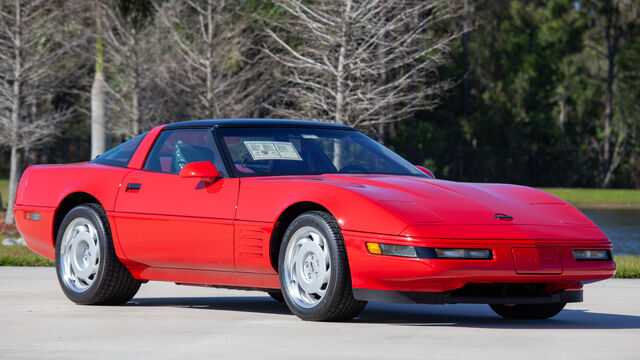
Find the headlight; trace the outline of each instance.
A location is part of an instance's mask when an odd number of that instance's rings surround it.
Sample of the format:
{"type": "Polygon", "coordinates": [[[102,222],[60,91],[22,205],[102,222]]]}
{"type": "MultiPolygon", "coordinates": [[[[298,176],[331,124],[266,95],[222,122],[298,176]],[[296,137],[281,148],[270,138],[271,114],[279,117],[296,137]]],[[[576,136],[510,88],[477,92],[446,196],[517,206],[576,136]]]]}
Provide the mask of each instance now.
{"type": "Polygon", "coordinates": [[[575,260],[581,261],[585,260],[606,261],[611,260],[611,254],[609,250],[583,249],[577,249],[573,251],[575,260]]]}
{"type": "Polygon", "coordinates": [[[368,250],[371,254],[393,256],[407,257],[429,259],[482,259],[489,260],[493,258],[493,254],[491,250],[487,249],[483,249],[447,248],[432,248],[385,244],[368,242],[366,244],[368,250]]]}

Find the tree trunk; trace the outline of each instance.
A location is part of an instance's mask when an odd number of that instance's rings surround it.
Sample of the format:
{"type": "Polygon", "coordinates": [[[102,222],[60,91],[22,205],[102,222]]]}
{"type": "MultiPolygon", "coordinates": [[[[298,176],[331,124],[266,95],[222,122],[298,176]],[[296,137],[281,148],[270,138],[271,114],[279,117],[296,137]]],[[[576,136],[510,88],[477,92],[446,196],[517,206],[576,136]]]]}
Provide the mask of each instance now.
{"type": "Polygon", "coordinates": [[[11,146],[10,165],[10,172],[9,183],[8,196],[7,203],[8,201],[5,217],[5,224],[13,224],[15,220],[14,217],[14,207],[16,194],[19,181],[20,177],[20,171],[22,166],[21,155],[19,149],[15,146],[11,146]]]}
{"type": "MultiPolygon", "coordinates": [[[[215,105],[214,92],[214,81],[213,77],[216,66],[215,61],[214,42],[213,44],[216,27],[215,20],[213,12],[214,0],[209,0],[207,8],[207,24],[208,26],[206,38],[207,45],[206,72],[206,106],[207,112],[206,116],[210,118],[215,118],[219,116],[215,105]]],[[[224,6],[224,2],[223,2],[217,6],[224,6]]]]}
{"type": "Polygon", "coordinates": [[[613,115],[613,109],[612,91],[610,82],[608,79],[606,90],[605,116],[604,123],[604,133],[603,156],[603,160],[601,178],[601,187],[605,188],[609,186],[610,179],[611,165],[611,122],[613,115]]]}
{"type": "Polygon", "coordinates": [[[614,60],[609,53],[608,66],[608,72],[605,96],[605,107],[604,130],[603,158],[601,184],[602,188],[608,187],[609,183],[609,177],[606,175],[610,172],[611,160],[611,127],[613,115],[613,61],[614,60]]]}
{"type": "Polygon", "coordinates": [[[139,102],[139,79],[137,73],[134,80],[132,98],[132,109],[133,115],[132,113],[131,136],[134,137],[139,134],[140,122],[141,115],[139,102]]]}
{"type": "Polygon", "coordinates": [[[19,176],[19,144],[18,133],[22,109],[22,32],[21,11],[20,0],[15,0],[16,11],[15,36],[15,48],[14,52],[15,60],[14,67],[13,102],[11,116],[11,137],[10,141],[11,145],[10,170],[8,201],[5,217],[5,223],[10,224],[14,224],[14,216],[13,212],[19,176]]]}
{"type": "Polygon", "coordinates": [[[334,149],[333,159],[333,163],[337,171],[340,171],[343,166],[342,161],[342,156],[343,146],[342,141],[336,138],[333,145],[334,149]]]}
{"type": "Polygon", "coordinates": [[[91,91],[91,159],[105,152],[106,148],[106,83],[104,73],[96,71],[91,91]]]}
{"type": "Polygon", "coordinates": [[[612,23],[611,17],[607,17],[607,22],[605,32],[605,38],[607,50],[607,72],[605,98],[605,108],[603,150],[601,178],[601,187],[605,188],[610,186],[611,173],[613,172],[613,168],[611,149],[612,125],[614,108],[613,99],[613,88],[615,80],[615,60],[618,44],[618,35],[615,29],[618,24],[612,23]],[[613,38],[610,36],[613,31],[613,38]]]}
{"type": "Polygon", "coordinates": [[[378,124],[377,132],[378,142],[383,145],[387,144],[386,143],[386,130],[385,123],[382,122],[378,124]]]}
{"type": "Polygon", "coordinates": [[[464,69],[463,88],[463,116],[465,120],[468,120],[469,112],[470,86],[469,88],[469,33],[470,29],[469,22],[469,7],[468,0],[464,0],[464,10],[463,33],[462,41],[463,43],[463,65],[464,69]]]}
{"type": "Polygon", "coordinates": [[[91,91],[91,159],[105,152],[106,148],[106,92],[107,92],[103,61],[103,47],[101,34],[102,32],[100,17],[100,13],[96,12],[97,39],[96,42],[95,67],[95,73],[91,91]]]}
{"type": "Polygon", "coordinates": [[[345,4],[345,10],[343,14],[342,21],[340,38],[340,47],[337,67],[336,82],[336,103],[335,122],[339,124],[345,123],[347,119],[344,113],[345,108],[344,104],[345,94],[345,69],[347,38],[348,27],[347,26],[348,18],[351,8],[351,0],[347,0],[345,4]]]}
{"type": "Polygon", "coordinates": [[[406,151],[408,156],[408,160],[413,164],[415,164],[416,158],[416,144],[415,140],[416,126],[416,115],[414,111],[414,114],[410,117],[409,121],[408,132],[408,140],[406,144],[408,146],[406,151]]]}
{"type": "MultiPolygon", "coordinates": [[[[336,101],[335,122],[339,124],[345,123],[347,119],[346,118],[344,102],[345,83],[345,71],[344,67],[346,59],[347,33],[348,30],[347,25],[348,18],[351,8],[352,0],[346,0],[345,9],[342,19],[341,38],[337,69],[336,84],[336,101]]],[[[343,165],[341,162],[342,147],[342,143],[336,140],[334,144],[334,157],[333,162],[338,171],[340,170],[343,165]]]]}
{"type": "Polygon", "coordinates": [[[138,34],[134,26],[133,33],[133,60],[134,72],[133,76],[132,93],[132,112],[131,137],[134,137],[138,135],[141,121],[140,100],[140,62],[138,54],[138,34]]]}

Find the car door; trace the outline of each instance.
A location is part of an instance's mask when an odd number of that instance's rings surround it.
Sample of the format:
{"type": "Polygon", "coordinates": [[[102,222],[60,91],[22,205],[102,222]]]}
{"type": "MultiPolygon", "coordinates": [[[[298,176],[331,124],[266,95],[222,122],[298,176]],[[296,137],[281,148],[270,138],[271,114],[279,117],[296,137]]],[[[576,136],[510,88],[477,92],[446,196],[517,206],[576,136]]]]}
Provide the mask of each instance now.
{"type": "Polygon", "coordinates": [[[125,177],[116,200],[114,217],[117,232],[123,253],[128,260],[144,266],[171,268],[214,270],[235,270],[233,255],[233,224],[239,187],[239,179],[227,177],[210,129],[175,129],[162,131],[152,148],[142,169],[132,171],[125,177]],[[181,178],[178,174],[183,165],[196,161],[212,161],[222,176],[212,183],[199,178],[181,178]]]}

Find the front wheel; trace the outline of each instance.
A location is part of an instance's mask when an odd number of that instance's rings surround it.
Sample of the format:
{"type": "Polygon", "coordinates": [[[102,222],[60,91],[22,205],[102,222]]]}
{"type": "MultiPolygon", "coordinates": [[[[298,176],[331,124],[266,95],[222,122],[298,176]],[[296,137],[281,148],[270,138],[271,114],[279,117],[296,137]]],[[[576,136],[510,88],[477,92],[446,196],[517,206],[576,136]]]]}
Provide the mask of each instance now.
{"type": "Polygon", "coordinates": [[[288,227],[281,245],[279,256],[279,274],[282,291],[285,301],[292,312],[303,320],[324,321],[338,321],[351,319],[356,316],[364,309],[366,302],[355,299],[352,294],[351,279],[345,246],[339,226],[333,217],[329,213],[318,211],[311,211],[298,216],[288,227]]]}
{"type": "Polygon", "coordinates": [[[499,315],[508,319],[545,319],[550,318],[556,315],[565,307],[566,303],[550,303],[546,304],[516,304],[512,305],[490,304],[490,307],[499,315]]]}
{"type": "Polygon", "coordinates": [[[140,286],[141,282],[135,279],[117,257],[114,250],[108,219],[104,209],[96,204],[83,204],[72,209],[64,218],[57,235],[56,244],[56,270],[58,279],[64,293],[69,299],[78,304],[105,304],[113,305],[126,303],[135,295],[140,286]]]}

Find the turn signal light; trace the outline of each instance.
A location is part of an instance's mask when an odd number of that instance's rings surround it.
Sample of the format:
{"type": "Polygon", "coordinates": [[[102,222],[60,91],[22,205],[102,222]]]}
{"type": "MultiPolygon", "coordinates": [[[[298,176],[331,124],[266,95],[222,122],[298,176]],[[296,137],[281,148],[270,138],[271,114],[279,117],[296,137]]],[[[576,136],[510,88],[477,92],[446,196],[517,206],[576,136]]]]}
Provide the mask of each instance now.
{"type": "Polygon", "coordinates": [[[367,243],[367,247],[370,253],[374,254],[383,255],[393,256],[408,257],[418,257],[416,252],[416,248],[411,246],[395,245],[387,244],[371,243],[367,243]]]}
{"type": "Polygon", "coordinates": [[[368,251],[373,254],[378,254],[378,255],[382,254],[382,251],[379,244],[377,243],[366,243],[368,251]]]}
{"type": "Polygon", "coordinates": [[[30,212],[25,212],[24,215],[24,217],[26,220],[39,221],[41,220],[41,215],[40,213],[30,212]]]}

